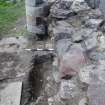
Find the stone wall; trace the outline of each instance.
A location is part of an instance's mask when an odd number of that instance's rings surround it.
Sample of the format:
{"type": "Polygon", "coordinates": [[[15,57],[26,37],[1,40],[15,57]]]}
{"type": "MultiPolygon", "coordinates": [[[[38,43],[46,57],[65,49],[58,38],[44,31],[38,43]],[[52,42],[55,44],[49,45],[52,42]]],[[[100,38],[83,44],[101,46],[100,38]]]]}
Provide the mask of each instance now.
{"type": "Polygon", "coordinates": [[[54,96],[49,98],[48,101],[49,105],[104,105],[105,101],[105,99],[104,101],[105,95],[103,94],[104,90],[104,84],[105,80],[104,75],[104,70],[105,60],[104,56],[105,50],[105,44],[104,27],[105,23],[104,22],[104,18],[100,10],[98,9],[93,9],[87,5],[87,3],[83,0],[57,0],[51,7],[50,11],[50,15],[49,17],[51,21],[49,25],[49,30],[50,36],[52,36],[54,40],[54,43],[57,55],[57,60],[56,67],[59,69],[56,69],[56,74],[54,75],[58,74],[55,79],[55,81],[60,83],[58,92],[54,96]]]}

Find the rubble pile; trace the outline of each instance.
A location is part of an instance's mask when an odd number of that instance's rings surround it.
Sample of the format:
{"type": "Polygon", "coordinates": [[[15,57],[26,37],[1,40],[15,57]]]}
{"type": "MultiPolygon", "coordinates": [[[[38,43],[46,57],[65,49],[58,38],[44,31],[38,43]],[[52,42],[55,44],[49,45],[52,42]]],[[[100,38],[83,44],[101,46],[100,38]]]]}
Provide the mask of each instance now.
{"type": "MultiPolygon", "coordinates": [[[[54,41],[54,45],[56,52],[57,56],[55,59],[53,63],[53,70],[51,75],[48,80],[50,81],[45,87],[46,87],[47,91],[45,91],[46,97],[47,95],[47,101],[46,99],[48,105],[104,105],[104,100],[105,96],[104,94],[105,80],[104,76],[105,72],[104,68],[105,64],[105,35],[104,27],[105,23],[104,18],[101,12],[98,8],[96,9],[92,9],[92,8],[88,6],[87,2],[83,0],[56,0],[51,7],[50,12],[49,19],[51,20],[49,23],[49,33],[52,38],[54,41]],[[55,88],[50,88],[53,86],[49,83],[51,82],[50,80],[54,81],[53,87],[55,88]],[[58,92],[53,92],[55,94],[51,94],[55,89],[58,92]],[[49,89],[51,93],[47,94],[49,89]],[[55,85],[56,83],[58,87],[54,87],[55,85]]],[[[41,105],[43,104],[38,103],[37,104],[37,105],[41,105]]]]}

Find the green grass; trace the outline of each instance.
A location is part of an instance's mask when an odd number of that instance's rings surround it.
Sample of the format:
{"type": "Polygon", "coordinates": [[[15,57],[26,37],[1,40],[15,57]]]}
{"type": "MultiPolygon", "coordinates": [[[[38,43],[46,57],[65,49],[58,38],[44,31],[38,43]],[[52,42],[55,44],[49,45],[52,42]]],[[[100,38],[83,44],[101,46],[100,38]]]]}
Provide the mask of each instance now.
{"type": "Polygon", "coordinates": [[[0,2],[0,35],[4,35],[8,33],[11,28],[14,28],[12,27],[16,24],[15,23],[19,17],[21,17],[25,15],[25,7],[23,2],[17,3],[18,4],[7,3],[9,4],[2,2],[0,2]]]}

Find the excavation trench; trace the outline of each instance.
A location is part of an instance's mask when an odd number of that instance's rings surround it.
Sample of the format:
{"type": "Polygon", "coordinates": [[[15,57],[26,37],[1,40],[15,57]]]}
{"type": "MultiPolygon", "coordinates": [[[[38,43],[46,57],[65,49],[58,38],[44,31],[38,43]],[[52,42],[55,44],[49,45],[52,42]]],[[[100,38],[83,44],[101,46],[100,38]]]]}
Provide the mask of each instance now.
{"type": "Polygon", "coordinates": [[[32,60],[32,68],[29,73],[26,80],[23,83],[23,87],[22,91],[23,89],[22,94],[21,105],[25,105],[29,104],[38,100],[38,97],[42,96],[43,95],[44,95],[44,99],[45,99],[43,104],[47,105],[47,94],[45,92],[46,84],[50,83],[49,82],[49,78],[51,81],[52,77],[52,72],[53,68],[52,64],[54,55],[52,52],[46,53],[47,52],[41,54],[41,55],[39,54],[34,56],[32,60]]]}
{"type": "MultiPolygon", "coordinates": [[[[0,95],[1,95],[1,91],[8,87],[8,84],[10,84],[14,82],[22,82],[23,86],[22,84],[21,100],[21,104],[19,105],[30,105],[30,104],[33,100],[35,103],[37,99],[43,94],[47,83],[49,82],[48,80],[49,76],[51,81],[52,78],[52,73],[53,65],[52,67],[53,57],[54,55],[52,51],[28,51],[24,49],[34,48],[37,49],[37,48],[42,49],[46,49],[51,48],[49,47],[53,45],[52,44],[48,38],[48,40],[40,41],[36,41],[30,40],[26,38],[22,37],[17,38],[13,37],[9,37],[11,38],[3,38],[0,42],[0,95]]],[[[3,100],[3,104],[5,103],[3,100]]],[[[0,97],[0,98],[1,99],[3,97],[0,97]]]]}

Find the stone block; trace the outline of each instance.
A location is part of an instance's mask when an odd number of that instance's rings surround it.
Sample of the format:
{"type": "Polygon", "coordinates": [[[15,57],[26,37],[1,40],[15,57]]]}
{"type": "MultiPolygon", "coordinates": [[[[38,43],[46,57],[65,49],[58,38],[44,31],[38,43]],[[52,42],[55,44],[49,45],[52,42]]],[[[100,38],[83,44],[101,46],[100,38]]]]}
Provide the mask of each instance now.
{"type": "Polygon", "coordinates": [[[84,52],[79,49],[70,49],[70,51],[66,53],[61,57],[60,58],[60,66],[59,64],[60,76],[61,78],[70,75],[68,76],[72,76],[78,74],[78,73],[80,70],[80,68],[87,64],[87,60],[86,55],[83,53],[84,52]]]}
{"type": "Polygon", "coordinates": [[[23,82],[13,82],[15,83],[11,83],[6,86],[2,91],[1,89],[0,96],[0,105],[20,105],[21,97],[22,83],[23,82]]]}

